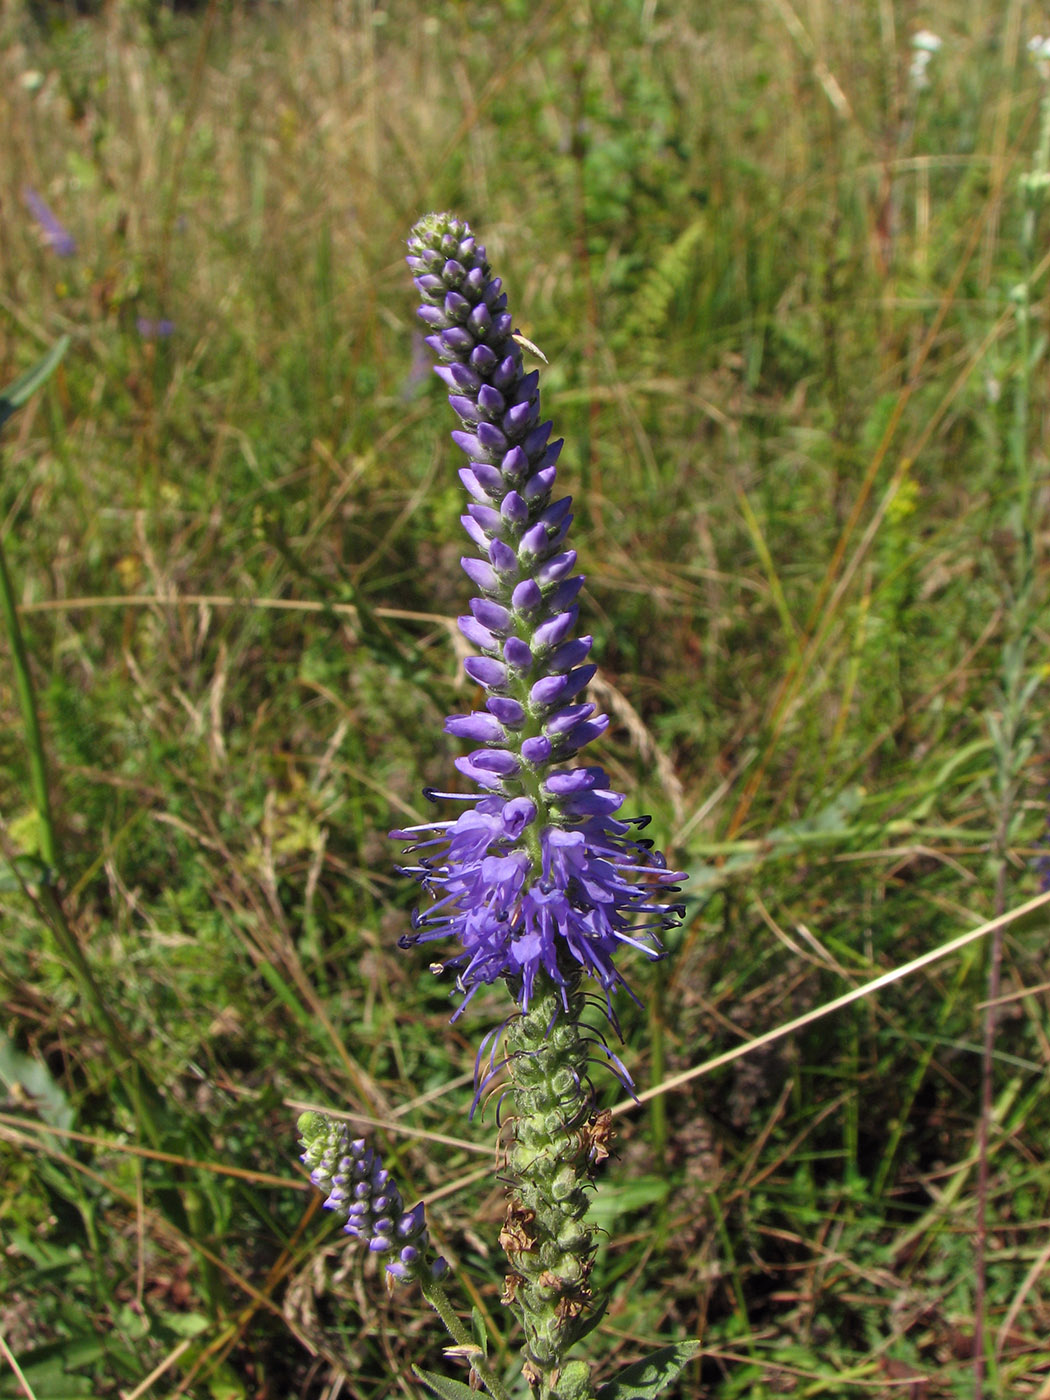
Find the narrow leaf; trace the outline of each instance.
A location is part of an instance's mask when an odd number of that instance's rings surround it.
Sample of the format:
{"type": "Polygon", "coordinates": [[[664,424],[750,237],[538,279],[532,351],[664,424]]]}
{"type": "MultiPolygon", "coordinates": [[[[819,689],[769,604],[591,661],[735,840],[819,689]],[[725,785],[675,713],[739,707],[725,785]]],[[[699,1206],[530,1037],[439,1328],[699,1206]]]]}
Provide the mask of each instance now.
{"type": "Polygon", "coordinates": [[[483,1354],[487,1359],[488,1351],[487,1331],[483,1316],[475,1305],[472,1309],[472,1330],[475,1341],[483,1354]]]}
{"type": "Polygon", "coordinates": [[[570,1334],[573,1345],[594,1330],[604,1317],[608,1304],[608,1297],[604,1296],[596,1307],[588,1314],[583,1314],[571,1325],[570,1334]]]}
{"type": "Polygon", "coordinates": [[[426,1371],[419,1367],[413,1366],[414,1373],[427,1387],[444,1400],[477,1400],[477,1392],[471,1390],[469,1386],[459,1381],[426,1371]]]}
{"type": "Polygon", "coordinates": [[[628,1367],[598,1390],[599,1400],[652,1400],[675,1379],[700,1349],[700,1341],[689,1341],[658,1350],[628,1367]]]}
{"type": "Polygon", "coordinates": [[[63,357],[70,343],[70,337],[64,334],[47,353],[39,361],[0,392],[0,426],[24,404],[35,391],[52,373],[63,357]]]}

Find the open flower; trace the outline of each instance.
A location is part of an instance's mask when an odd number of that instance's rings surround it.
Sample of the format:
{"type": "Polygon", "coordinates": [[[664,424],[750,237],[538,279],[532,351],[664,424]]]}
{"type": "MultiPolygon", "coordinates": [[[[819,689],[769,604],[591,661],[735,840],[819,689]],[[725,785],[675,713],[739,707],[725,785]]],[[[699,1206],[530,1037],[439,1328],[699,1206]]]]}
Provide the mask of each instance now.
{"type": "Polygon", "coordinates": [[[394,832],[419,858],[408,870],[436,900],[414,917],[414,932],[400,940],[403,947],[441,939],[455,948],[437,967],[454,967],[464,1006],[479,987],[505,978],[525,1009],[541,972],[564,990],[583,972],[599,981],[612,1020],[612,992],[625,983],[613,959],[625,944],[654,959],[662,954],[659,934],[680,922],[682,906],[665,902],[683,877],[633,831],[650,820],[617,818],[623,799],[598,766],[572,766],[576,755],[609,724],[583,696],[596,667],[587,660],[593,639],[575,635],[582,576],[575,573],[576,553],[565,546],[572,518],[570,498],[552,499],[561,442],[549,442],[551,423],[541,423],[537,372],[526,373],[501,284],[466,224],[445,213],[421,219],[410,235],[408,260],[423,302],[418,313],[431,330],[426,342],[441,360],[436,370],[464,427],[451,435],[469,460],[459,474],[470,499],[462,523],[476,551],[461,564],[478,591],[458,626],[479,654],[464,661],[465,673],[485,691],[484,709],[447,719],[446,731],[477,746],[455,766],[480,791],[466,795],[427,793],[468,803],[460,816],[394,832]]]}

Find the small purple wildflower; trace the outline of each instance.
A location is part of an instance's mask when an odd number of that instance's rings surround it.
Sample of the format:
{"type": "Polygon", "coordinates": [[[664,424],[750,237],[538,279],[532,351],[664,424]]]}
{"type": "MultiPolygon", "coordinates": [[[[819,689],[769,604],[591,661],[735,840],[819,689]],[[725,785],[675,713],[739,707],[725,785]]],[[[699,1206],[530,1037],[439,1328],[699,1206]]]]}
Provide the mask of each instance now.
{"type": "Polygon", "coordinates": [[[567,1007],[567,990],[581,971],[599,981],[613,1025],[612,992],[625,984],[613,958],[623,944],[656,959],[664,952],[657,934],[680,923],[683,907],[663,901],[685,876],[670,870],[651,842],[631,834],[650,820],[615,817],[624,800],[599,766],[570,766],[578,752],[609,725],[582,694],[597,668],[586,662],[593,639],[575,636],[582,576],[574,573],[576,553],[567,547],[571,499],[552,499],[561,441],[549,443],[551,423],[541,423],[537,373],[525,373],[505,295],[467,225],[447,214],[426,216],[411,232],[408,261],[424,303],[418,313],[432,331],[426,341],[442,362],[435,368],[464,427],[451,435],[469,459],[459,474],[471,500],[461,521],[478,554],[461,561],[478,594],[458,626],[480,654],[466,659],[463,669],[486,693],[485,710],[447,718],[445,731],[478,745],[456,768],[481,791],[473,795],[433,794],[469,803],[456,820],[435,821],[391,833],[424,855],[408,870],[437,900],[427,911],[414,914],[414,933],[399,940],[402,947],[451,938],[460,948],[444,964],[457,970],[457,988],[464,996],[456,1019],[478,988],[504,977],[524,1010],[542,973],[553,981],[567,1007]]]}
{"type": "Polygon", "coordinates": [[[24,202],[42,230],[43,240],[59,257],[71,257],[76,253],[77,247],[76,241],[40,195],[29,186],[25,186],[22,191],[24,202]]]}
{"type": "Polygon", "coordinates": [[[165,318],[154,319],[139,315],[136,319],[136,328],[140,336],[145,339],[167,338],[174,334],[176,328],[173,320],[165,318]]]}
{"type": "Polygon", "coordinates": [[[383,1254],[396,1253],[396,1257],[385,1265],[387,1273],[399,1280],[440,1277],[447,1267],[445,1260],[428,1261],[429,1238],[423,1202],[406,1212],[397,1186],[375,1152],[361,1139],[351,1139],[348,1126],[312,1110],[299,1116],[298,1129],[304,1149],[300,1159],[310,1168],[311,1182],[326,1194],[325,1207],[336,1210],[347,1219],[343,1230],[367,1242],[370,1251],[383,1254]]]}

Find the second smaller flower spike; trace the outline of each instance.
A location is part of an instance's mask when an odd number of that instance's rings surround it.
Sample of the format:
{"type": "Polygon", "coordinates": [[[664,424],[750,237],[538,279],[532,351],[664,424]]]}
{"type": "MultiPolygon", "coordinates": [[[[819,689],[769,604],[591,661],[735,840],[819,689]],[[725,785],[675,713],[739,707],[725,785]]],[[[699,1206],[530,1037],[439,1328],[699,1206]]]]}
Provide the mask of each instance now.
{"type": "Polygon", "coordinates": [[[77,245],[73,236],[60,221],[46,202],[32,187],[26,186],[23,190],[24,201],[39,226],[43,241],[59,256],[65,258],[74,256],[77,250],[77,245]]]}
{"type": "Polygon", "coordinates": [[[310,1169],[311,1180],[326,1196],[324,1207],[338,1211],[345,1219],[344,1230],[367,1242],[370,1251],[395,1256],[386,1263],[387,1273],[398,1280],[439,1278],[447,1267],[444,1259],[428,1260],[429,1238],[422,1201],[406,1212],[399,1190],[377,1154],[361,1139],[352,1139],[347,1125],[313,1110],[301,1114],[297,1124],[303,1150],[300,1158],[310,1169]]]}
{"type": "Polygon", "coordinates": [[[478,746],[455,766],[478,791],[458,799],[469,804],[456,820],[431,822],[396,833],[420,859],[408,870],[437,901],[414,918],[416,932],[401,939],[402,946],[448,938],[460,946],[441,964],[456,968],[464,1005],[479,987],[505,977],[524,1011],[545,976],[559,989],[563,1008],[581,973],[598,980],[613,1024],[612,992],[624,983],[614,958],[627,945],[655,958],[663,953],[658,934],[680,923],[682,907],[666,900],[682,878],[647,841],[632,834],[649,820],[616,817],[623,800],[599,766],[573,766],[578,753],[609,726],[583,694],[596,669],[587,659],[593,639],[575,634],[582,577],[575,572],[576,553],[567,546],[571,499],[553,497],[561,442],[548,442],[552,424],[541,421],[538,373],[527,373],[503,288],[467,225],[448,213],[423,218],[410,234],[408,263],[422,300],[418,313],[431,332],[425,341],[441,361],[436,368],[463,427],[451,435],[469,460],[459,473],[469,499],[462,523],[474,551],[461,565],[478,592],[458,626],[479,654],[465,660],[465,673],[486,693],[482,711],[448,718],[445,730],[478,746]]]}

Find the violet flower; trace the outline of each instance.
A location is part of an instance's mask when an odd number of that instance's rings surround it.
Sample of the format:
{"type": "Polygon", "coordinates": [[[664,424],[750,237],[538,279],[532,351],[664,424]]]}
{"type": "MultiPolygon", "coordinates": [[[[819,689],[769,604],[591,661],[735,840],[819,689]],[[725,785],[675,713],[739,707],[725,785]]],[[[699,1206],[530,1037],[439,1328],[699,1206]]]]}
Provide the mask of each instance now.
{"type": "Polygon", "coordinates": [[[75,239],[64,226],[41,196],[29,186],[25,186],[22,193],[24,201],[42,231],[43,240],[60,257],[72,257],[78,248],[75,239]]]}
{"type": "Polygon", "coordinates": [[[167,338],[173,335],[176,329],[175,322],[168,318],[151,318],[141,315],[136,318],[136,330],[142,339],[160,339],[167,338]]]}
{"type": "Polygon", "coordinates": [[[299,1116],[298,1129],[304,1150],[300,1158],[310,1169],[311,1180],[326,1196],[325,1207],[336,1210],[347,1219],[343,1230],[367,1242],[370,1251],[385,1254],[396,1253],[396,1257],[386,1263],[386,1272],[398,1280],[438,1278],[446,1269],[445,1260],[428,1261],[429,1240],[423,1202],[406,1212],[398,1187],[382,1164],[380,1157],[361,1139],[351,1139],[348,1125],[311,1110],[299,1116]]]}
{"type": "Polygon", "coordinates": [[[525,1011],[543,973],[560,991],[563,1009],[581,972],[598,980],[613,1024],[612,992],[625,984],[614,958],[625,945],[656,959],[664,951],[657,935],[681,922],[682,906],[664,901],[683,877],[631,829],[647,825],[649,818],[618,818],[623,798],[598,766],[574,766],[573,759],[610,723],[583,694],[596,669],[587,659],[593,638],[576,634],[581,576],[575,572],[576,553],[567,547],[571,499],[553,497],[561,441],[549,442],[551,423],[541,423],[537,372],[526,373],[502,286],[466,223],[444,213],[423,218],[411,232],[408,260],[423,302],[418,314],[432,330],[426,341],[442,362],[435,368],[464,427],[451,435],[469,460],[459,474],[471,500],[461,521],[476,551],[461,563],[478,594],[458,626],[479,654],[464,661],[465,673],[485,691],[484,709],[447,718],[445,731],[477,746],[455,766],[479,791],[469,795],[439,794],[468,804],[456,820],[439,820],[392,833],[421,855],[409,870],[436,901],[413,918],[415,932],[400,940],[403,947],[442,939],[458,946],[442,964],[456,969],[462,1009],[479,988],[504,977],[525,1011]]]}

